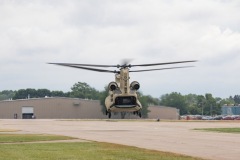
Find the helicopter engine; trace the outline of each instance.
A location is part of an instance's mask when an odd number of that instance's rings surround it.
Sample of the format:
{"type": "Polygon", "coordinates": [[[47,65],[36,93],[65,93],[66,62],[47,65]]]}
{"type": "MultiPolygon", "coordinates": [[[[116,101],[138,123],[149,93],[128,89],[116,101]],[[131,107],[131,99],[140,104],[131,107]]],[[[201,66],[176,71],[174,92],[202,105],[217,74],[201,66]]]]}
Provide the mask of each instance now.
{"type": "Polygon", "coordinates": [[[135,91],[139,90],[140,86],[139,82],[135,81],[133,81],[130,85],[131,90],[135,90],[135,91]]]}
{"type": "Polygon", "coordinates": [[[110,82],[108,86],[108,89],[111,91],[113,91],[117,89],[118,88],[118,84],[115,82],[110,82]]]}

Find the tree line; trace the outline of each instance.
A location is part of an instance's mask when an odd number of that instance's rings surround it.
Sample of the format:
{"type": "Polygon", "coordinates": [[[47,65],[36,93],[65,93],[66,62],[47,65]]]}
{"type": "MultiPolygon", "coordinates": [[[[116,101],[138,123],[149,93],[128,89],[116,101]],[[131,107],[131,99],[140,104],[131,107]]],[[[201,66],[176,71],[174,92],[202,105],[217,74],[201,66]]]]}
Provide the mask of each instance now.
{"type": "Polygon", "coordinates": [[[101,93],[95,89],[91,87],[86,83],[78,82],[71,87],[71,91],[67,92],[59,91],[51,91],[47,89],[34,89],[30,88],[24,89],[20,89],[15,91],[11,90],[5,90],[0,92],[0,100],[4,100],[13,99],[13,100],[20,99],[34,98],[53,97],[69,97],[74,98],[93,99],[98,99],[101,93]]]}
{"type": "Polygon", "coordinates": [[[221,107],[224,105],[235,105],[240,104],[240,95],[235,95],[234,97],[230,96],[229,98],[225,98],[213,97],[212,94],[208,93],[204,95],[198,95],[194,94],[182,95],[181,93],[173,92],[172,93],[163,95],[160,98],[160,105],[162,105],[174,107],[180,109],[180,114],[182,115],[186,114],[199,115],[217,115],[221,114],[221,107]]]}
{"type": "MultiPolygon", "coordinates": [[[[158,98],[155,98],[149,95],[145,95],[141,92],[138,92],[138,96],[141,103],[143,107],[142,112],[142,117],[147,117],[148,112],[148,106],[155,105],[160,105],[178,108],[181,115],[187,114],[191,114],[195,115],[197,114],[210,115],[216,115],[221,114],[221,107],[225,104],[240,104],[240,95],[231,96],[228,98],[223,99],[218,97],[213,97],[212,94],[208,93],[204,95],[199,95],[193,94],[183,95],[180,93],[174,92],[167,94],[165,94],[158,98]]],[[[104,104],[106,96],[109,94],[106,86],[103,91],[99,91],[84,82],[77,82],[71,87],[71,91],[67,92],[59,91],[51,91],[47,89],[34,89],[30,88],[26,89],[20,89],[15,91],[9,90],[5,90],[0,92],[0,100],[4,100],[13,99],[13,100],[20,99],[34,98],[53,97],[61,97],[80,98],[85,99],[100,100],[100,102],[103,107],[103,114],[105,110],[104,104]]]]}

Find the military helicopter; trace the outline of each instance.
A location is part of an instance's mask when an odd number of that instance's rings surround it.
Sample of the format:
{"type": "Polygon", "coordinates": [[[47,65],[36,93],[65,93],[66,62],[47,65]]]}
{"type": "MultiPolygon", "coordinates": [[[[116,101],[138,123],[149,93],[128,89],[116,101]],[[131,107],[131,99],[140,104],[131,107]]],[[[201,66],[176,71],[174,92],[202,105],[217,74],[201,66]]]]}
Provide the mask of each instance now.
{"type": "Polygon", "coordinates": [[[137,115],[141,118],[142,114],[141,113],[142,106],[140,102],[139,101],[137,91],[139,90],[140,86],[139,82],[135,81],[134,81],[130,83],[129,80],[130,79],[129,74],[131,72],[141,72],[154,71],[161,70],[176,69],[192,67],[194,66],[182,66],[163,68],[148,69],[142,70],[129,70],[133,67],[146,67],[164,65],[169,65],[174,64],[185,63],[196,62],[196,60],[191,60],[189,61],[185,61],[169,62],[161,63],[143,64],[133,65],[126,63],[119,65],[107,65],[85,64],[63,63],[49,63],[47,64],[51,64],[63,66],[75,68],[87,70],[99,72],[114,73],[115,75],[115,81],[110,82],[108,86],[109,94],[105,99],[106,115],[108,115],[108,118],[111,118],[111,113],[116,112],[122,112],[120,113],[128,112],[132,112],[132,113],[137,115]],[[113,70],[99,69],[102,68],[114,68],[118,68],[118,70],[113,70]]]}

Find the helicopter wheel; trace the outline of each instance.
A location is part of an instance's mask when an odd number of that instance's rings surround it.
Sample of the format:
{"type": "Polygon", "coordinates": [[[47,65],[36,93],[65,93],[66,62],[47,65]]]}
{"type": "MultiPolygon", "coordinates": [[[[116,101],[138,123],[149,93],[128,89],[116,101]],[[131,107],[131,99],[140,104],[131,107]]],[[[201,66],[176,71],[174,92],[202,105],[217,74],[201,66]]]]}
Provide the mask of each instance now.
{"type": "Polygon", "coordinates": [[[140,112],[139,110],[138,115],[141,119],[142,115],[141,110],[140,112]]]}
{"type": "Polygon", "coordinates": [[[111,116],[111,112],[108,112],[108,117],[110,120],[111,116]]]}

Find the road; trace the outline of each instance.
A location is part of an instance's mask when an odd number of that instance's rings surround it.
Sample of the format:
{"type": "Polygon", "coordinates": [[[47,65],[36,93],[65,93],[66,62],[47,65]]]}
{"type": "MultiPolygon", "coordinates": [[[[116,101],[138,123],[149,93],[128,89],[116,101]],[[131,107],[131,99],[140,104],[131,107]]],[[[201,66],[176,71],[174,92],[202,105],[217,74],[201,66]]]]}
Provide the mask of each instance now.
{"type": "Polygon", "coordinates": [[[32,120],[5,120],[3,118],[0,122],[0,129],[13,129],[20,130],[24,133],[36,133],[62,135],[69,136],[94,141],[115,143],[143,148],[177,153],[192,156],[215,160],[238,160],[240,156],[240,134],[218,133],[200,131],[192,130],[195,128],[209,128],[238,127],[240,126],[240,122],[167,122],[141,121],[101,120],[97,121],[91,120],[42,120],[38,119],[32,120]]]}

